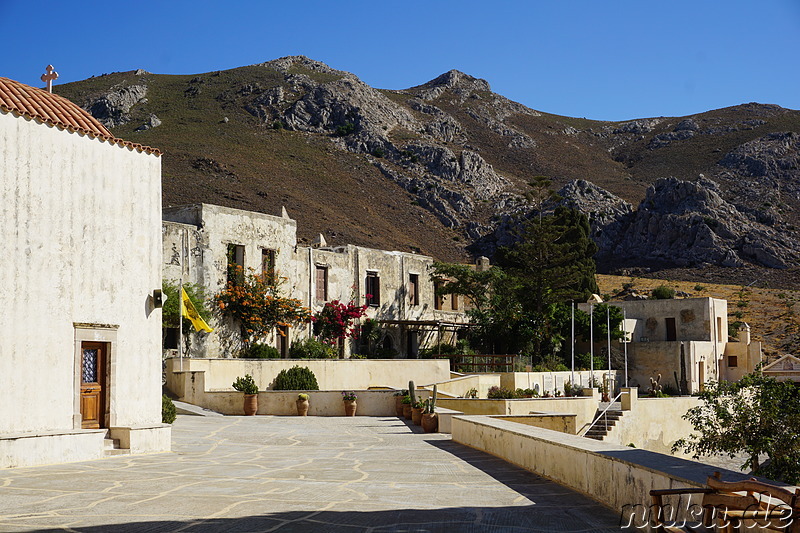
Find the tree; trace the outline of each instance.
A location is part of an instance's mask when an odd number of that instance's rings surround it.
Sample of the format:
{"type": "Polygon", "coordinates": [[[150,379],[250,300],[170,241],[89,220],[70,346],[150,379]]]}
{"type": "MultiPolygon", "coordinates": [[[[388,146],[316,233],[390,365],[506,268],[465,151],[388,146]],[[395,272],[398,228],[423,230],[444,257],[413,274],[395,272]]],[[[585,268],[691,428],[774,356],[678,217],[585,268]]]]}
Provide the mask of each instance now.
{"type": "MultiPolygon", "coordinates": [[[[180,286],[175,280],[162,280],[162,291],[166,298],[162,308],[162,328],[179,328],[180,322],[180,286]]],[[[207,297],[203,287],[196,284],[184,283],[183,287],[195,309],[203,320],[207,322],[211,319],[211,313],[205,305],[205,302],[207,297]]],[[[184,353],[188,353],[190,348],[192,325],[188,319],[183,320],[182,335],[185,344],[184,353]]]]}
{"type": "Polygon", "coordinates": [[[496,258],[497,262],[515,282],[509,286],[524,310],[532,333],[532,354],[541,360],[559,350],[564,338],[564,327],[567,316],[565,305],[569,300],[584,301],[593,293],[598,291],[595,279],[595,265],[593,256],[598,249],[590,237],[590,229],[587,217],[575,210],[559,206],[552,215],[531,219],[523,225],[515,245],[499,249],[496,258]]]}
{"type": "Polygon", "coordinates": [[[308,321],[310,317],[309,310],[303,306],[300,300],[282,296],[280,288],[285,279],[273,274],[267,273],[257,275],[251,268],[246,273],[240,265],[230,265],[236,271],[226,286],[215,298],[220,311],[236,321],[240,327],[241,339],[245,349],[252,343],[262,338],[279,326],[288,326],[308,321]]]}
{"type": "Polygon", "coordinates": [[[683,417],[692,424],[694,432],[687,438],[678,440],[673,447],[673,451],[681,450],[693,454],[695,458],[721,453],[732,457],[744,451],[748,457],[741,468],[749,468],[754,473],[791,484],[800,483],[800,387],[791,382],[781,382],[757,372],[745,376],[737,382],[708,382],[700,396],[703,403],[689,410],[683,417]],[[758,458],[765,453],[770,459],[762,464],[758,458]]]}

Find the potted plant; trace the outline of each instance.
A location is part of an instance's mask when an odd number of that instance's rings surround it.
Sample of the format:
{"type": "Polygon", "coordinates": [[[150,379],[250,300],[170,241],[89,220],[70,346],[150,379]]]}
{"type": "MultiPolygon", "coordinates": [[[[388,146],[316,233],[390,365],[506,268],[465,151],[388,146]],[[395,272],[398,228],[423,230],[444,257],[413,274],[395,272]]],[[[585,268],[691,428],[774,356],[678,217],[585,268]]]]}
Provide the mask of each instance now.
{"type": "Polygon", "coordinates": [[[464,398],[475,399],[478,397],[478,390],[475,388],[471,388],[466,391],[464,398]]]}
{"type": "Polygon", "coordinates": [[[256,414],[258,407],[258,387],[254,380],[250,374],[247,374],[243,377],[238,377],[232,385],[234,389],[244,393],[244,405],[243,403],[244,414],[248,416],[252,416],[256,414]]]}
{"type": "Polygon", "coordinates": [[[394,393],[395,405],[396,415],[399,417],[403,417],[403,405],[402,401],[404,397],[408,394],[408,390],[401,390],[403,391],[398,391],[394,393]]]}
{"type": "Polygon", "coordinates": [[[416,425],[421,425],[422,413],[424,407],[424,403],[425,403],[422,399],[418,399],[415,403],[412,404],[412,422],[416,425]]]}
{"type": "Polygon", "coordinates": [[[426,433],[437,432],[438,430],[438,416],[435,412],[435,405],[437,397],[437,386],[434,384],[432,396],[426,400],[421,419],[421,424],[423,429],[426,433]]]}
{"type": "Polygon", "coordinates": [[[401,403],[403,407],[403,415],[405,418],[410,420],[412,416],[411,396],[408,394],[402,397],[401,403]]]}
{"type": "Polygon", "coordinates": [[[296,402],[297,412],[298,416],[307,416],[309,408],[309,395],[305,393],[299,393],[296,402]]]}
{"type": "Polygon", "coordinates": [[[355,416],[357,405],[357,396],[354,391],[342,391],[342,397],[345,409],[345,416],[355,416]]]}

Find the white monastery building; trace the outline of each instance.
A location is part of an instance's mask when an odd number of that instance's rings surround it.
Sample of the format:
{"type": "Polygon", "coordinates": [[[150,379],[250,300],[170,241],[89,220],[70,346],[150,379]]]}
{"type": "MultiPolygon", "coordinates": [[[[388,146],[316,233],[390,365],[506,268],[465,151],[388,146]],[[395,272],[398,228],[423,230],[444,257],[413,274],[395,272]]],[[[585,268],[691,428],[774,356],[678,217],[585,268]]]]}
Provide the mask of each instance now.
{"type": "Polygon", "coordinates": [[[64,98],[0,76],[0,208],[4,230],[4,256],[0,264],[0,304],[4,312],[4,332],[0,340],[0,468],[90,459],[104,456],[109,447],[140,453],[170,450],[170,426],[161,424],[161,312],[153,291],[161,288],[161,155],[158,150],[117,139],[86,111],[64,98]]]}

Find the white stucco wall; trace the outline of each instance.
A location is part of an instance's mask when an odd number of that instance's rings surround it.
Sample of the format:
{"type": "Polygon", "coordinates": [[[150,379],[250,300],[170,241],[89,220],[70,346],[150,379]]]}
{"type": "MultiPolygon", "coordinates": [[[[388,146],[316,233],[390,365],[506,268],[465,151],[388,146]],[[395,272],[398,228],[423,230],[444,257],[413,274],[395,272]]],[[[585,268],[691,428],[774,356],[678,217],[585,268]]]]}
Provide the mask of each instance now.
{"type": "Polygon", "coordinates": [[[161,212],[160,157],[70,132],[0,111],[0,211],[4,229],[4,258],[0,263],[0,305],[4,309],[3,334],[0,338],[0,433],[31,432],[74,427],[79,389],[75,365],[75,322],[118,326],[111,356],[109,426],[160,424],[160,310],[153,310],[149,294],[161,285],[161,212]]]}

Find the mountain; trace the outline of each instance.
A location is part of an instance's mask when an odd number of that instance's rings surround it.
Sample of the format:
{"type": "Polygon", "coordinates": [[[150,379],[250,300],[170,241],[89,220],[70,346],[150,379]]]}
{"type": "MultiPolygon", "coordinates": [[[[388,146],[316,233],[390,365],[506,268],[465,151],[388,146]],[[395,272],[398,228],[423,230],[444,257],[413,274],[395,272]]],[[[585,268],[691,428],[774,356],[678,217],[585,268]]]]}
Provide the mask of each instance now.
{"type": "Polygon", "coordinates": [[[121,137],[163,149],[164,205],[204,202],[276,214],[285,206],[305,241],[322,232],[330,246],[347,243],[425,253],[444,260],[463,260],[478,254],[490,254],[532,210],[523,197],[533,176],[550,177],[566,203],[586,211],[591,219],[603,272],[657,272],[675,277],[726,280],[739,277],[800,286],[800,234],[800,112],[773,105],[751,103],[685,117],[660,117],[608,123],[539,112],[492,92],[488,82],[454,70],[421,85],[402,90],[374,89],[352,75],[299,55],[229,70],[182,76],[152,74],[141,70],[109,74],[55,87],[57,92],[83,106],[121,137]]]}

